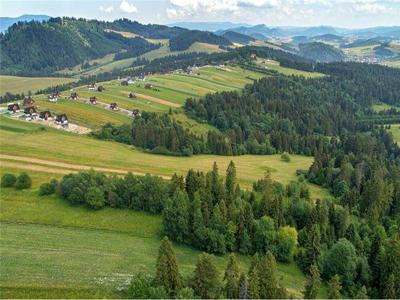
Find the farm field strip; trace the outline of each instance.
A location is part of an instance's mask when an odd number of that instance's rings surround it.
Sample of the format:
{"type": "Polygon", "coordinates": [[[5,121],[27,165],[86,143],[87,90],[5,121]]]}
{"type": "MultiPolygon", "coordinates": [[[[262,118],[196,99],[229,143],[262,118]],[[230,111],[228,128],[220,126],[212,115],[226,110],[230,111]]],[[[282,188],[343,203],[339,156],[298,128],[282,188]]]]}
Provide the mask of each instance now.
{"type": "Polygon", "coordinates": [[[0,95],[4,95],[7,91],[13,94],[22,93],[28,94],[28,91],[35,92],[38,90],[43,89],[48,87],[71,82],[78,80],[72,78],[52,77],[24,77],[16,76],[0,75],[0,95]]]}

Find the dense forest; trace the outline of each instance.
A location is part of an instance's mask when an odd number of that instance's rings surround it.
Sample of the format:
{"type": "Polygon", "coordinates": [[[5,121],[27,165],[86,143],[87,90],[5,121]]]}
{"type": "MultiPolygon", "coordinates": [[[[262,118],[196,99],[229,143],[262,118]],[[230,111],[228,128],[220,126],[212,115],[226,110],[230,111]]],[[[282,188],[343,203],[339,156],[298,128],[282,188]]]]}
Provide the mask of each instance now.
{"type": "Polygon", "coordinates": [[[338,49],[333,46],[320,42],[313,42],[311,43],[299,44],[299,55],[307,58],[313,60],[320,62],[327,62],[325,63],[343,61],[345,56],[343,52],[339,49],[338,49]]]}
{"type": "Polygon", "coordinates": [[[186,31],[170,39],[170,49],[173,51],[180,51],[188,49],[194,42],[200,42],[217,45],[224,46],[228,46],[232,43],[227,39],[225,37],[216,35],[210,32],[195,30],[190,31],[186,31]]]}
{"type": "Polygon", "coordinates": [[[237,43],[244,44],[244,45],[248,44],[252,41],[253,41],[257,40],[253,38],[253,37],[236,32],[232,31],[227,31],[223,33],[222,36],[223,37],[233,43],[237,43]]]}

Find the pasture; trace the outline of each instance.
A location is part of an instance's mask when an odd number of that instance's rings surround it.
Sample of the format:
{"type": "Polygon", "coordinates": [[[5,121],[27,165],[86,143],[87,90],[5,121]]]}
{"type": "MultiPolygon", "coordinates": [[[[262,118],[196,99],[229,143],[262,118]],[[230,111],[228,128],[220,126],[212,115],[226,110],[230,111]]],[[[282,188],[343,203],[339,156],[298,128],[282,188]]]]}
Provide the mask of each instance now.
{"type": "Polygon", "coordinates": [[[324,74],[316,72],[311,72],[293,69],[281,66],[279,62],[271,60],[269,60],[258,58],[257,60],[257,64],[269,70],[275,71],[284,75],[291,76],[289,75],[303,76],[309,78],[321,77],[325,75],[324,74]]]}
{"type": "MultiPolygon", "coordinates": [[[[3,189],[1,198],[0,229],[0,244],[2,272],[0,283],[3,297],[38,297],[85,298],[120,297],[118,289],[125,286],[133,273],[140,271],[154,272],[156,259],[161,238],[161,217],[145,213],[128,210],[107,208],[99,211],[90,210],[80,206],[71,206],[56,196],[38,197],[38,185],[53,178],[60,178],[60,175],[33,171],[28,171],[33,180],[33,187],[28,190],[3,189]]],[[[294,263],[289,264],[279,264],[278,268],[280,281],[294,297],[300,297],[306,279],[294,263]]],[[[184,277],[190,276],[197,258],[200,252],[189,247],[174,244],[180,270],[184,277]]],[[[227,256],[214,257],[221,277],[227,262],[227,256]]],[[[246,271],[249,265],[250,257],[238,255],[241,270],[246,271]]],[[[8,172],[17,173],[17,169],[1,167],[0,173],[8,172]]]]}
{"type": "Polygon", "coordinates": [[[28,94],[29,90],[33,93],[38,90],[53,86],[67,83],[72,82],[77,80],[73,78],[51,77],[24,77],[16,76],[0,75],[0,95],[4,95],[7,91],[13,94],[19,94],[23,93],[28,94]]]}
{"type": "Polygon", "coordinates": [[[398,143],[400,147],[400,124],[391,124],[390,127],[389,131],[392,133],[394,141],[398,143]]]}

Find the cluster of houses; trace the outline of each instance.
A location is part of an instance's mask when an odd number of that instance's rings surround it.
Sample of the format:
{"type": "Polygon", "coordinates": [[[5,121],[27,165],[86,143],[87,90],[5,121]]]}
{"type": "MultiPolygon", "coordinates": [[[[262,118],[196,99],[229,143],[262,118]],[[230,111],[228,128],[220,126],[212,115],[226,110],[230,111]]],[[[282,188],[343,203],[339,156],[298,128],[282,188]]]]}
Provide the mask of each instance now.
{"type": "MultiPolygon", "coordinates": [[[[43,110],[38,113],[36,106],[34,106],[35,102],[33,98],[29,96],[24,98],[22,106],[23,106],[23,113],[24,114],[20,115],[25,117],[27,121],[31,121],[37,119],[44,121],[47,121],[53,118],[52,113],[47,109],[43,110]]],[[[8,103],[7,107],[7,111],[12,114],[16,114],[21,112],[21,108],[19,103],[8,103]]],[[[68,125],[68,118],[64,113],[56,115],[55,119],[55,123],[59,125],[66,126],[68,125]]],[[[55,95],[56,98],[60,95],[55,95]]]]}
{"type": "Polygon", "coordinates": [[[143,73],[140,74],[140,75],[136,77],[128,76],[124,78],[118,78],[118,79],[121,83],[121,85],[125,85],[126,86],[130,84],[135,84],[136,82],[137,81],[142,82],[146,80],[145,74],[143,73]]]}

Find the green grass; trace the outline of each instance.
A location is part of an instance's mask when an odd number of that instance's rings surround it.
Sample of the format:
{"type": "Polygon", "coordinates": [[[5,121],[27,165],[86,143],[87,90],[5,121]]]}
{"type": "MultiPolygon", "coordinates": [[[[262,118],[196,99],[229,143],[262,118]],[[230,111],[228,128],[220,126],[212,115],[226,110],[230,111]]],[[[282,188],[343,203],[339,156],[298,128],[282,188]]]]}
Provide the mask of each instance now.
{"type": "MultiPolygon", "coordinates": [[[[0,243],[2,274],[0,281],[2,297],[15,298],[50,297],[67,298],[120,297],[116,289],[124,285],[133,273],[143,270],[154,274],[156,258],[161,237],[160,230],[162,217],[129,210],[107,208],[97,212],[80,206],[71,206],[56,196],[38,197],[38,185],[60,175],[37,172],[28,172],[33,180],[33,188],[21,192],[11,188],[3,189],[1,194],[0,231],[0,243]]],[[[291,264],[279,264],[278,269],[281,282],[294,296],[299,297],[306,278],[292,262],[291,264]]],[[[200,252],[189,247],[174,244],[181,273],[186,277],[192,273],[197,256],[200,252]]],[[[220,256],[214,258],[221,277],[226,264],[226,256],[220,256]]],[[[249,257],[238,255],[241,270],[246,271],[250,261],[249,257]]],[[[15,169],[1,168],[1,174],[6,172],[17,173],[15,169]]]]}
{"type": "Polygon", "coordinates": [[[33,93],[38,90],[57,85],[71,82],[77,80],[72,78],[50,77],[20,77],[16,76],[0,75],[0,95],[4,95],[7,91],[13,94],[19,94],[23,93],[28,94],[29,89],[33,93]]]}
{"type": "Polygon", "coordinates": [[[372,105],[372,109],[376,112],[377,112],[393,109],[393,108],[397,110],[398,111],[400,111],[400,107],[398,106],[389,105],[384,103],[380,103],[378,104],[374,104],[372,105]]]}
{"type": "Polygon", "coordinates": [[[276,71],[284,75],[293,75],[302,76],[310,78],[312,78],[324,76],[324,74],[316,72],[310,72],[299,70],[294,69],[281,66],[279,62],[275,61],[262,59],[258,59],[257,61],[258,65],[259,65],[269,70],[276,71]]]}
{"type": "Polygon", "coordinates": [[[400,147],[400,124],[390,124],[391,128],[388,130],[392,133],[394,141],[398,143],[400,147]]]}

